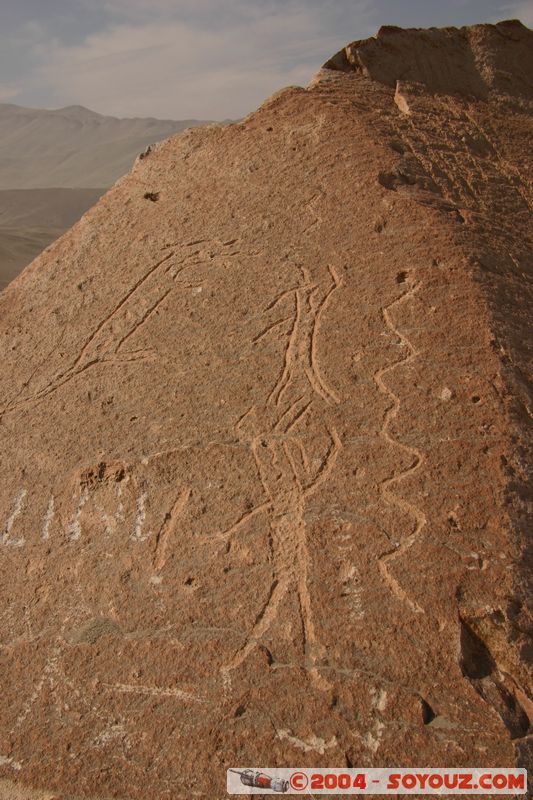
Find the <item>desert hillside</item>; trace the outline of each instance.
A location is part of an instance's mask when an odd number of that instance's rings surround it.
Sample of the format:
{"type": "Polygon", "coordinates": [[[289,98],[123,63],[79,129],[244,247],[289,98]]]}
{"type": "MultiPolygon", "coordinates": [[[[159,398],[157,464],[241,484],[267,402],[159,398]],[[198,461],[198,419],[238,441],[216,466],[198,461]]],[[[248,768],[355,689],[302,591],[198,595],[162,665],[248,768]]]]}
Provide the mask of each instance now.
{"type": "Polygon", "coordinates": [[[532,435],[532,188],[533,33],[516,21],[457,29],[381,29],[374,38],[349,44],[327,62],[307,88],[285,88],[237,124],[197,128],[172,137],[137,160],[131,172],[0,294],[0,442],[3,470],[0,485],[0,773],[6,797],[65,797],[173,800],[225,797],[227,766],[533,766],[531,565],[532,435]]]}
{"type": "Polygon", "coordinates": [[[46,247],[79,219],[85,211],[93,205],[106,189],[14,189],[12,190],[0,190],[0,290],[4,288],[10,281],[46,247]]]}
{"type": "Polygon", "coordinates": [[[109,186],[130,169],[135,157],[149,145],[191,126],[201,124],[195,120],[119,119],[98,114],[78,105],[52,111],[20,107],[9,104],[0,104],[0,290],[47,246],[77,220],[109,186]]]}

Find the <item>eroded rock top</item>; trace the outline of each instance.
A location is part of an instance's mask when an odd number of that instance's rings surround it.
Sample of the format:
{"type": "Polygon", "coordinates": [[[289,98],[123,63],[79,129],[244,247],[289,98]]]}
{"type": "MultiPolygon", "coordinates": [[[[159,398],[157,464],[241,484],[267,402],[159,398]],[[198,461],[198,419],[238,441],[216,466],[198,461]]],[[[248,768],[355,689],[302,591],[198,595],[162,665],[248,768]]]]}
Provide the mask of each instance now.
{"type": "Polygon", "coordinates": [[[423,84],[427,91],[467,95],[485,100],[490,92],[514,95],[532,95],[533,52],[531,31],[518,20],[507,20],[494,25],[486,24],[460,28],[404,29],[391,26],[382,27],[374,38],[352,42],[325,63],[324,69],[362,73],[374,80],[393,87],[398,80],[423,84]]]}

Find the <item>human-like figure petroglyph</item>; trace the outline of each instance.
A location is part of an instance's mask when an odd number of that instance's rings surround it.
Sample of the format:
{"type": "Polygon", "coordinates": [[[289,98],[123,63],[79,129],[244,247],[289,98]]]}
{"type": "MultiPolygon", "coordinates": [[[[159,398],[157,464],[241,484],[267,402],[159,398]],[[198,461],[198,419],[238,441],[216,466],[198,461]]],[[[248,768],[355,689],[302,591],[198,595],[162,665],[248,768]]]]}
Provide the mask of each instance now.
{"type": "Polygon", "coordinates": [[[274,403],[276,407],[280,406],[284,393],[291,384],[295,388],[301,384],[304,392],[308,383],[307,390],[323,398],[326,403],[340,403],[339,398],[333,388],[327,384],[320,372],[317,355],[317,338],[320,330],[321,318],[331,295],[340,285],[340,279],[331,265],[329,271],[331,282],[327,288],[312,283],[307,269],[302,268],[304,284],[284,293],[267,307],[268,311],[285,298],[291,298],[294,305],[292,314],[286,319],[290,322],[289,338],[285,353],[283,369],[280,376],[268,398],[267,405],[274,403]]]}
{"type": "Polygon", "coordinates": [[[304,515],[307,500],[328,476],[333,468],[341,446],[341,441],[333,424],[323,423],[330,443],[317,464],[309,458],[304,437],[298,433],[298,428],[311,414],[319,414],[322,421],[326,407],[339,403],[339,397],[320,372],[317,353],[317,342],[322,314],[331,295],[342,283],[333,267],[329,267],[330,284],[325,286],[311,283],[307,270],[302,270],[303,284],[285,292],[266,308],[271,309],[280,302],[293,302],[293,313],[288,318],[288,336],[282,369],[262,408],[253,407],[237,422],[237,430],[250,446],[266,499],[264,503],[248,512],[233,526],[218,536],[226,539],[259,513],[268,510],[273,577],[268,599],[242,646],[222,668],[223,680],[228,686],[231,672],[243,662],[276,620],[285,597],[292,589],[296,590],[301,618],[306,665],[312,679],[319,685],[326,683],[316,668],[322,652],[315,627],[309,583],[310,560],[304,515]],[[248,436],[244,433],[245,427],[252,432],[248,436]]]}

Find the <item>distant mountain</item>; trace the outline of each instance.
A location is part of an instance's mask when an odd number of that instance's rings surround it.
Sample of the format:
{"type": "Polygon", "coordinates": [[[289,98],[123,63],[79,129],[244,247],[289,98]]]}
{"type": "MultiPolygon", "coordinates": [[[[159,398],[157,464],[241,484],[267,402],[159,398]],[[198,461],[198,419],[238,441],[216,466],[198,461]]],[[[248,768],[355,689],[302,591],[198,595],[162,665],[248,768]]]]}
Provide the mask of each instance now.
{"type": "Polygon", "coordinates": [[[188,127],[204,124],[197,120],[183,120],[179,121],[135,118],[123,119],[101,115],[81,106],[71,106],[56,110],[31,109],[9,104],[0,104],[0,189],[55,188],[93,188],[108,187],[129,170],[136,155],[149,144],[166,138],[188,127]]]}

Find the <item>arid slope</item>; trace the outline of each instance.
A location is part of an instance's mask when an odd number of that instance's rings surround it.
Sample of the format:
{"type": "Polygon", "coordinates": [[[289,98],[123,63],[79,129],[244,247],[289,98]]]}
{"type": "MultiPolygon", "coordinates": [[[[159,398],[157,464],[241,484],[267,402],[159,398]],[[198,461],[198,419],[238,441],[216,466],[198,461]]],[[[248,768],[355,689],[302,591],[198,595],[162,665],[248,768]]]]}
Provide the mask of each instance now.
{"type": "Polygon", "coordinates": [[[19,190],[0,190],[0,290],[4,288],[14,277],[42,251],[66,230],[79,220],[83,213],[95,203],[105,190],[91,189],[23,189],[19,190]]]}

